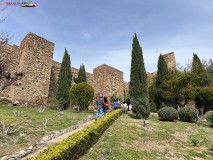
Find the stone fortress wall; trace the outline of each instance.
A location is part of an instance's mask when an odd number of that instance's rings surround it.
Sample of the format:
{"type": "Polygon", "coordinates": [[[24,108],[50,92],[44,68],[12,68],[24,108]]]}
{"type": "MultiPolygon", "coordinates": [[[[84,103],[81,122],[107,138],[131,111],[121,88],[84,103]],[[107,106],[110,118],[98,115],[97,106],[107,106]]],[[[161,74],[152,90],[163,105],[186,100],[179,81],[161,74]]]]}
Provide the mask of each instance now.
{"type": "MultiPolygon", "coordinates": [[[[0,94],[0,98],[5,98],[9,99],[13,102],[15,101],[19,101],[21,105],[32,106],[34,107],[39,106],[46,106],[48,97],[55,97],[56,95],[58,77],[61,65],[59,62],[53,61],[54,43],[49,41],[30,32],[21,42],[19,46],[14,45],[10,45],[0,42],[0,60],[8,61],[9,66],[8,70],[12,73],[19,71],[25,73],[21,80],[18,80],[16,84],[9,87],[0,94]]],[[[93,74],[86,72],[87,82],[94,87],[95,93],[95,99],[101,93],[105,96],[110,97],[114,93],[121,96],[123,100],[128,92],[129,83],[123,81],[123,72],[105,64],[104,64],[93,69],[93,74]]],[[[172,52],[164,56],[167,63],[171,67],[176,67],[174,53],[172,52]]],[[[72,76],[77,77],[79,69],[71,67],[72,76]]],[[[152,78],[157,73],[147,73],[148,82],[151,83],[152,78]]],[[[72,81],[72,85],[75,85],[74,81],[72,81]]]]}

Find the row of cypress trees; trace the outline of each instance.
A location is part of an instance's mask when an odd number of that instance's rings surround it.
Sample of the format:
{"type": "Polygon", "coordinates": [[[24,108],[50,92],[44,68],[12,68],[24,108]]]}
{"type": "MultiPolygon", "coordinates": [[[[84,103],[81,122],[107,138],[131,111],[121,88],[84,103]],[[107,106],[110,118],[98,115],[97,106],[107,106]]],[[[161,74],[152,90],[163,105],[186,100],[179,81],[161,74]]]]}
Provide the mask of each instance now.
{"type": "MultiPolygon", "coordinates": [[[[61,66],[58,78],[57,90],[57,94],[56,97],[59,102],[63,107],[63,109],[67,109],[69,107],[70,101],[70,97],[69,93],[71,86],[72,79],[71,64],[70,56],[68,53],[67,49],[65,49],[65,51],[61,66]]],[[[78,77],[75,77],[73,78],[75,83],[87,82],[86,77],[85,68],[83,64],[82,64],[78,73],[78,77]]]]}

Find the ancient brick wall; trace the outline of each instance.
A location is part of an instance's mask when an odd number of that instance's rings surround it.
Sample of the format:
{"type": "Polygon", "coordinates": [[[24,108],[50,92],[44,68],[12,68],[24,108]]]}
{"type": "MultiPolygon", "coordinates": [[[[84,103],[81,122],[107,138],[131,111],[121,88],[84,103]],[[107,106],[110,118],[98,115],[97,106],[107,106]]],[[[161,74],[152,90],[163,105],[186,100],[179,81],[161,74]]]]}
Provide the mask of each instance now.
{"type": "MultiPolygon", "coordinates": [[[[53,60],[51,71],[51,76],[49,92],[49,97],[55,97],[56,95],[57,90],[58,76],[60,71],[61,63],[54,61],[53,60]]],[[[78,76],[79,69],[77,69],[73,67],[71,67],[72,77],[72,85],[76,84],[75,83],[73,80],[73,78],[78,76]]],[[[87,82],[91,85],[93,86],[93,83],[94,79],[93,74],[86,72],[87,82]]]]}
{"type": "MultiPolygon", "coordinates": [[[[15,45],[12,45],[12,46],[8,44],[1,42],[0,43],[0,61],[1,61],[5,62],[8,68],[7,69],[12,75],[13,76],[14,76],[14,72],[16,71],[17,66],[18,66],[21,54],[19,47],[15,45]]],[[[9,91],[13,88],[10,85],[8,88],[1,93],[1,97],[7,98],[10,99],[9,91]]]]}
{"type": "Polygon", "coordinates": [[[51,72],[52,62],[54,47],[54,43],[51,42],[47,40],[32,33],[28,33],[28,34],[22,41],[19,48],[20,49],[21,55],[19,63],[17,67],[16,68],[17,71],[21,71],[25,74],[24,75],[21,80],[18,80],[16,86],[12,86],[12,88],[10,91],[10,98],[12,101],[16,101],[15,100],[20,102],[20,104],[24,104],[28,106],[44,106],[47,104],[47,100],[49,91],[50,77],[51,72]]]}
{"type": "MultiPolygon", "coordinates": [[[[2,98],[7,98],[13,101],[19,101],[21,105],[25,104],[28,106],[45,106],[47,103],[47,98],[56,96],[57,85],[59,72],[60,71],[61,63],[56,62],[52,60],[53,56],[54,47],[54,43],[47,40],[32,33],[28,33],[28,34],[22,41],[19,47],[15,45],[12,46],[4,43],[0,42],[0,58],[9,62],[9,70],[12,74],[16,71],[20,71],[24,73],[24,77],[15,84],[7,88],[0,96],[2,98]]],[[[87,82],[94,87],[95,91],[95,99],[101,93],[109,98],[114,93],[122,97],[122,101],[126,95],[127,97],[129,85],[130,84],[123,81],[123,72],[116,69],[105,64],[93,69],[93,74],[86,72],[87,82]]],[[[163,55],[167,63],[169,68],[173,69],[177,68],[176,67],[175,57],[173,52],[169,53],[170,54],[163,55]]],[[[155,76],[156,72],[151,73],[147,73],[148,84],[151,84],[153,76],[155,76]]],[[[71,66],[72,77],[77,77],[79,70],[71,66]]],[[[72,85],[76,84],[72,79],[72,85]]]]}
{"type": "MultiPolygon", "coordinates": [[[[122,101],[124,98],[124,91],[127,90],[127,83],[123,81],[123,72],[120,71],[116,69],[105,64],[102,65],[98,67],[93,70],[94,78],[95,97],[98,97],[100,93],[101,93],[109,99],[111,95],[115,93],[116,94],[122,97],[122,101]]],[[[127,94],[127,91],[126,92],[127,94]]]]}

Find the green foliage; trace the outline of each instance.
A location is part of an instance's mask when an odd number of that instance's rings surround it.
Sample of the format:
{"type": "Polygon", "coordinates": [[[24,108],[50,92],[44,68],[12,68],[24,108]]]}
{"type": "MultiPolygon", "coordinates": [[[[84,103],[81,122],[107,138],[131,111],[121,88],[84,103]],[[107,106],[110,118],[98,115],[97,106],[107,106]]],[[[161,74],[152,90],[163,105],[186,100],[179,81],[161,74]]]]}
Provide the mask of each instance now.
{"type": "Polygon", "coordinates": [[[87,84],[87,81],[85,69],[84,65],[82,64],[80,67],[78,74],[78,77],[76,78],[74,78],[74,82],[77,83],[86,82],[87,84]]]}
{"type": "Polygon", "coordinates": [[[175,108],[177,108],[177,105],[181,108],[185,106],[192,97],[193,96],[192,93],[193,87],[191,86],[194,86],[192,80],[192,74],[190,73],[183,73],[179,71],[170,71],[168,75],[166,80],[163,82],[164,88],[163,92],[162,93],[163,98],[167,101],[167,105],[169,105],[175,108]]]}
{"type": "Polygon", "coordinates": [[[127,103],[128,107],[130,104],[130,96],[129,92],[126,98],[125,97],[124,103],[127,103]]]}
{"type": "Polygon", "coordinates": [[[160,109],[166,107],[167,107],[164,102],[162,102],[159,108],[160,109]]]}
{"type": "Polygon", "coordinates": [[[59,102],[56,97],[48,97],[48,101],[46,102],[50,103],[54,103],[58,104],[59,102]]]}
{"type": "Polygon", "coordinates": [[[155,84],[156,82],[156,87],[158,88],[162,88],[163,81],[167,78],[168,73],[168,69],[165,59],[164,61],[164,57],[160,54],[158,61],[158,67],[156,80],[155,84]]]}
{"type": "Polygon", "coordinates": [[[209,148],[209,150],[213,151],[213,142],[211,142],[209,148]]]}
{"type": "Polygon", "coordinates": [[[121,101],[121,97],[116,94],[112,94],[110,97],[110,105],[113,106],[113,103],[117,100],[121,101]]]}
{"type": "Polygon", "coordinates": [[[2,99],[0,99],[0,104],[5,105],[7,105],[13,102],[5,98],[2,99]]]}
{"type": "Polygon", "coordinates": [[[65,50],[65,51],[63,59],[60,70],[58,78],[57,92],[57,96],[56,96],[62,106],[66,109],[69,107],[70,101],[69,92],[71,85],[72,74],[71,73],[70,59],[70,55],[68,55],[68,53],[66,49],[65,50]]]}
{"type": "Polygon", "coordinates": [[[21,144],[29,142],[22,136],[20,137],[19,138],[17,142],[17,144],[21,144]]]}
{"type": "Polygon", "coordinates": [[[83,82],[81,83],[75,84],[70,90],[70,97],[73,102],[76,106],[78,106],[80,111],[87,110],[88,108],[88,107],[92,101],[94,96],[94,90],[92,86],[87,83],[83,82]]]}
{"type": "Polygon", "coordinates": [[[178,119],[178,111],[172,107],[163,107],[165,108],[161,108],[158,113],[159,118],[164,121],[173,121],[178,119]]]}
{"type": "Polygon", "coordinates": [[[62,111],[64,107],[60,104],[59,99],[58,101],[56,97],[48,97],[48,102],[47,100],[48,105],[48,109],[52,109],[57,110],[62,109],[62,111]]]}
{"type": "Polygon", "coordinates": [[[151,102],[150,105],[150,112],[152,112],[157,113],[158,111],[154,102],[151,102]]]}
{"type": "Polygon", "coordinates": [[[148,117],[150,113],[149,102],[148,87],[147,80],[147,76],[144,64],[142,49],[137,38],[136,33],[133,39],[132,50],[132,52],[131,57],[132,55],[131,64],[130,83],[129,87],[130,99],[131,103],[133,107],[132,109],[133,113],[138,114],[140,114],[142,117],[147,118],[148,117]]]}
{"type": "Polygon", "coordinates": [[[189,139],[191,143],[193,143],[194,146],[196,146],[200,144],[201,140],[196,136],[190,136],[189,138],[191,139],[189,139]]]}
{"type": "Polygon", "coordinates": [[[165,101],[162,95],[164,84],[163,86],[163,81],[166,80],[168,73],[168,68],[166,62],[161,54],[160,55],[158,61],[158,67],[156,79],[155,84],[157,91],[155,99],[155,104],[156,102],[157,107],[161,105],[162,102],[166,102],[165,101]]]}
{"type": "Polygon", "coordinates": [[[191,122],[195,121],[197,117],[197,109],[196,109],[193,107],[183,107],[185,108],[181,108],[179,112],[179,118],[184,121],[191,122]]]}
{"type": "Polygon", "coordinates": [[[213,123],[213,112],[210,112],[207,116],[207,120],[212,123],[213,123]]]}
{"type": "Polygon", "coordinates": [[[89,148],[94,144],[95,144],[100,137],[103,133],[114,121],[116,119],[123,113],[123,109],[119,109],[117,110],[112,112],[103,117],[99,120],[90,125],[81,131],[79,131],[75,133],[66,139],[62,141],[59,143],[52,145],[45,150],[39,153],[38,156],[33,158],[32,160],[53,160],[58,159],[56,160],[63,159],[76,159],[81,155],[89,148]]]}

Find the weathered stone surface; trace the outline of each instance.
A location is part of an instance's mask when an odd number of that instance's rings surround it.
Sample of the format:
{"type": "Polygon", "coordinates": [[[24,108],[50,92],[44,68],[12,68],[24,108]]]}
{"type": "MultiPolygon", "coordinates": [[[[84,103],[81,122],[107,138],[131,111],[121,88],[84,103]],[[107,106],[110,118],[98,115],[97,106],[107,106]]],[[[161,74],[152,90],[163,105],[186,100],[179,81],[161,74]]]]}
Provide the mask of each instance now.
{"type": "MultiPolygon", "coordinates": [[[[42,107],[47,106],[47,101],[48,97],[54,97],[56,96],[58,77],[61,65],[62,64],[53,60],[54,43],[47,40],[32,33],[28,33],[26,37],[21,42],[20,46],[12,45],[14,46],[0,42],[0,60],[4,60],[10,64],[8,69],[13,75],[15,71],[20,71],[24,73],[23,79],[17,81],[17,83],[9,87],[4,91],[0,94],[0,98],[6,98],[11,100],[12,102],[19,101],[19,105],[27,106],[42,107]]],[[[93,69],[93,74],[86,72],[87,82],[92,85],[95,90],[94,104],[95,104],[95,100],[99,95],[101,93],[109,99],[110,96],[115,93],[122,97],[122,101],[127,96],[128,92],[129,83],[123,81],[123,72],[105,64],[104,64],[93,69]]],[[[176,68],[176,64],[175,59],[174,52],[168,53],[170,54],[163,55],[167,63],[169,68],[174,69],[176,68]]],[[[156,71],[152,73],[147,73],[148,84],[152,84],[152,78],[156,75],[156,71]]],[[[73,77],[77,77],[79,70],[71,66],[71,70],[73,77]]],[[[75,85],[74,81],[72,81],[72,85],[75,85]]]]}
{"type": "Polygon", "coordinates": [[[176,70],[176,64],[174,52],[173,52],[163,55],[165,61],[166,61],[168,68],[172,70],[176,70]]]}

